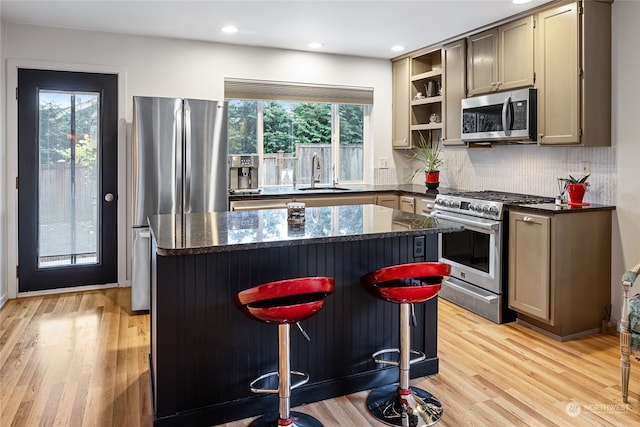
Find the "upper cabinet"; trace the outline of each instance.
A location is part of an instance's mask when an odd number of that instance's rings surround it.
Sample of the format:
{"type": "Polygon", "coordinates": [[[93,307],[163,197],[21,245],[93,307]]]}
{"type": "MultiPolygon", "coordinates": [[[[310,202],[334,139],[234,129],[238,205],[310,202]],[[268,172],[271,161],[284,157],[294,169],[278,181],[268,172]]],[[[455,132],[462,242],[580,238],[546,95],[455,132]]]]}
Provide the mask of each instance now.
{"type": "Polygon", "coordinates": [[[468,85],[468,92],[469,96],[495,91],[498,79],[497,65],[498,61],[498,42],[497,27],[468,37],[468,57],[467,61],[468,85]]]}
{"type": "Polygon", "coordinates": [[[469,96],[527,86],[532,86],[534,82],[533,23],[533,16],[528,16],[506,24],[468,37],[467,59],[468,91],[469,96]]]}
{"type": "Polygon", "coordinates": [[[443,145],[462,145],[466,144],[461,140],[461,100],[466,97],[466,40],[462,39],[455,42],[445,45],[442,50],[442,54],[444,63],[443,88],[442,92],[444,105],[443,124],[443,145]]]}
{"type": "Polygon", "coordinates": [[[392,100],[392,146],[395,148],[408,148],[410,144],[409,137],[409,125],[410,127],[409,114],[410,110],[409,106],[411,98],[410,91],[410,58],[404,58],[392,62],[393,95],[392,100]]]}
{"type": "Polygon", "coordinates": [[[415,147],[420,141],[420,134],[425,140],[429,139],[427,134],[431,131],[431,141],[437,141],[441,138],[442,122],[442,106],[443,68],[442,53],[440,48],[415,55],[411,57],[411,94],[412,98],[410,112],[410,137],[411,147],[415,147]]]}
{"type": "Polygon", "coordinates": [[[427,140],[429,131],[433,141],[438,141],[441,137],[443,122],[442,94],[443,80],[443,70],[442,53],[440,49],[417,53],[411,56],[392,61],[393,87],[393,148],[410,149],[416,146],[420,141],[420,134],[427,140]]]}
{"type": "Polygon", "coordinates": [[[537,28],[535,60],[536,66],[536,86],[538,90],[538,143],[542,145],[610,146],[611,132],[611,7],[610,2],[588,1],[568,4],[542,11],[537,16],[537,28]]]}

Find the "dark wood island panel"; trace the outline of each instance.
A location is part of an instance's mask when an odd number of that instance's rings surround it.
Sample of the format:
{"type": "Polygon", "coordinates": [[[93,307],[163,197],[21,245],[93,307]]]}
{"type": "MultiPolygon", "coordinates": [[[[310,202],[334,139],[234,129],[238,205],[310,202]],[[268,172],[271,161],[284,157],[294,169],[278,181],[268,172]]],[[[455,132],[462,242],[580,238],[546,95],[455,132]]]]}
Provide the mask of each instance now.
{"type": "MultiPolygon", "coordinates": [[[[325,399],[391,383],[397,380],[397,368],[380,368],[371,361],[370,355],[379,349],[399,346],[399,309],[396,305],[377,300],[360,287],[360,277],[369,271],[388,265],[436,259],[437,232],[457,230],[449,223],[424,222],[425,217],[365,204],[358,207],[339,207],[342,213],[377,211],[394,220],[387,231],[382,230],[378,222],[370,232],[367,224],[353,224],[353,216],[348,222],[360,232],[356,234],[336,228],[323,238],[313,237],[314,230],[291,230],[286,225],[286,210],[223,213],[227,220],[250,219],[243,225],[269,235],[269,214],[284,215],[285,225],[281,233],[299,233],[293,238],[276,238],[267,246],[255,241],[239,244],[221,243],[208,247],[197,245],[182,249],[179,244],[164,249],[155,237],[162,232],[160,222],[150,221],[154,236],[152,246],[151,363],[155,426],[178,425],[209,426],[277,410],[277,395],[253,394],[248,383],[261,374],[276,370],[278,361],[277,328],[248,318],[234,305],[234,297],[239,291],[268,281],[307,276],[333,276],[336,281],[336,289],[320,312],[302,324],[311,337],[309,343],[293,327],[291,338],[291,368],[309,373],[310,382],[292,392],[292,406],[325,399]],[[427,249],[423,256],[414,256],[414,239],[425,239],[427,249]],[[406,228],[406,220],[414,224],[406,228]]],[[[426,353],[428,359],[411,367],[412,377],[423,376],[438,372],[437,343],[437,298],[416,306],[417,327],[412,330],[412,347],[426,353]]],[[[183,218],[176,218],[172,226],[188,241],[189,227],[193,229],[197,217],[192,214],[186,227],[183,218]]],[[[337,208],[313,208],[320,217],[340,214],[337,208]]]]}

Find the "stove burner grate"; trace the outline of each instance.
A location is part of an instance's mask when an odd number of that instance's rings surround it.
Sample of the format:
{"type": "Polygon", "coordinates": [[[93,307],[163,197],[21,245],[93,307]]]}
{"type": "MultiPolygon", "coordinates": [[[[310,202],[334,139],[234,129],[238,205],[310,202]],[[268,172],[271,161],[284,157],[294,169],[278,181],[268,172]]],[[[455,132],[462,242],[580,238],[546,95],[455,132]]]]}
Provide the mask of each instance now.
{"type": "Polygon", "coordinates": [[[549,203],[553,203],[555,199],[548,197],[515,193],[485,190],[483,191],[472,191],[456,193],[452,193],[453,196],[462,197],[479,200],[495,202],[500,202],[508,204],[530,204],[549,203]]]}

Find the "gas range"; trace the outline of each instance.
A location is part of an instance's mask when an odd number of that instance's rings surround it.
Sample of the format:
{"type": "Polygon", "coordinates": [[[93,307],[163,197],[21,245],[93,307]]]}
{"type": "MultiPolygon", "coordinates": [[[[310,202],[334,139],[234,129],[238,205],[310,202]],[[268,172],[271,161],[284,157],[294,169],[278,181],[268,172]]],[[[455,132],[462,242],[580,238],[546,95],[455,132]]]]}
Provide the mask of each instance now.
{"type": "Polygon", "coordinates": [[[485,190],[483,191],[466,191],[445,193],[436,195],[435,204],[436,209],[459,213],[462,214],[496,220],[502,220],[504,211],[510,205],[549,203],[553,203],[555,199],[548,197],[531,195],[496,191],[485,190]]]}

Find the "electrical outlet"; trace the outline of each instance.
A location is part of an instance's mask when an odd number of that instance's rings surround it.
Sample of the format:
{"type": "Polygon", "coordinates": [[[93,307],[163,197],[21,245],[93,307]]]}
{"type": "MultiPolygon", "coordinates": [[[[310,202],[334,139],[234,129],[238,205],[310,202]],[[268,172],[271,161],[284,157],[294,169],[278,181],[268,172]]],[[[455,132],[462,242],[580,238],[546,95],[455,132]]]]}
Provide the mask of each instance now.
{"type": "Polygon", "coordinates": [[[388,169],[389,167],[389,159],[385,157],[381,157],[380,159],[379,157],[379,167],[382,169],[388,169]]]}
{"type": "Polygon", "coordinates": [[[425,255],[425,236],[415,236],[413,240],[413,254],[414,258],[424,257],[425,255]]]}
{"type": "Polygon", "coordinates": [[[587,175],[591,173],[590,171],[591,163],[590,161],[582,161],[581,164],[581,170],[583,175],[587,175]]]}

